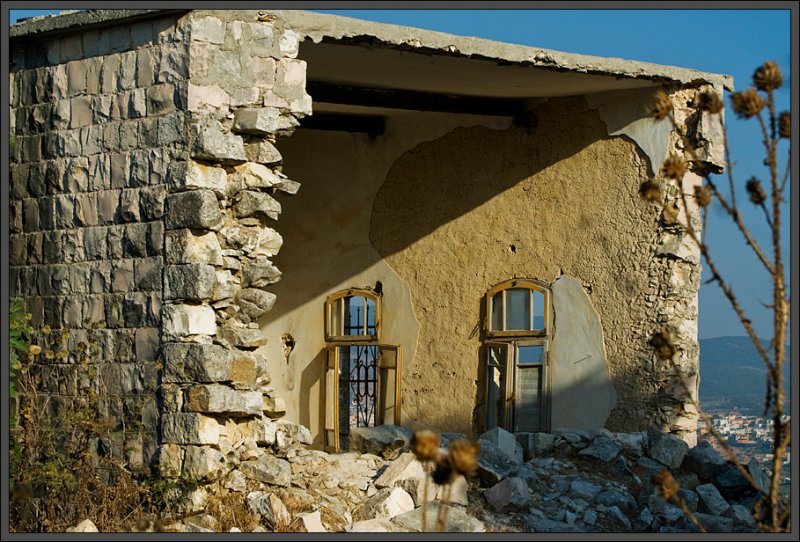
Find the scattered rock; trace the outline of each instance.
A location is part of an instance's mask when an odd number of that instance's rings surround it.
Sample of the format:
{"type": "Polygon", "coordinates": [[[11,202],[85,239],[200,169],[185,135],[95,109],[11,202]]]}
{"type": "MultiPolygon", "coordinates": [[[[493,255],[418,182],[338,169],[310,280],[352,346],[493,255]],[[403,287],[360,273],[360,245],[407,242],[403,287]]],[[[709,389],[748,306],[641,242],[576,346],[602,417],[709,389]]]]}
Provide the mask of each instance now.
{"type": "Polygon", "coordinates": [[[503,480],[495,485],[484,493],[484,497],[491,508],[497,512],[509,512],[522,510],[530,504],[530,495],[528,487],[526,483],[522,478],[516,477],[511,477],[503,480]]]}
{"type": "Polygon", "coordinates": [[[580,451],[578,455],[591,457],[605,462],[609,462],[615,458],[623,448],[623,445],[615,439],[603,435],[599,435],[593,439],[590,445],[580,451]]]}
{"type": "Polygon", "coordinates": [[[688,451],[688,444],[681,439],[673,435],[662,432],[654,428],[648,429],[648,445],[650,457],[672,469],[677,469],[681,464],[688,451]]]}
{"type": "Polygon", "coordinates": [[[373,496],[367,499],[363,506],[363,516],[368,519],[381,518],[391,518],[414,509],[414,502],[410,495],[404,490],[398,487],[381,489],[373,496]]]}
{"type": "Polygon", "coordinates": [[[491,442],[500,450],[508,456],[512,460],[518,463],[523,463],[523,447],[518,441],[515,435],[499,427],[496,427],[487,431],[480,435],[479,439],[491,442]]]}
{"type": "Polygon", "coordinates": [[[412,436],[412,431],[405,427],[393,425],[384,425],[375,427],[352,428],[349,437],[350,450],[365,453],[371,453],[382,457],[384,452],[390,449],[396,450],[409,444],[412,436]]]}
{"type": "Polygon", "coordinates": [[[703,441],[689,450],[682,464],[682,468],[694,473],[704,482],[708,482],[714,479],[725,470],[726,462],[712,446],[707,441],[703,441]]]}
{"type": "Polygon", "coordinates": [[[247,477],[264,483],[287,487],[291,481],[291,467],[287,461],[271,455],[266,454],[256,460],[242,463],[239,468],[247,477]]]}
{"type": "MultiPolygon", "coordinates": [[[[416,532],[432,532],[435,528],[436,518],[441,504],[435,501],[433,501],[423,506],[395,517],[392,521],[394,524],[406,530],[416,532]],[[423,509],[426,511],[426,516],[427,522],[426,527],[423,531],[422,521],[423,509]]],[[[451,505],[448,513],[444,532],[485,532],[485,527],[482,522],[468,515],[461,507],[451,505]]]]}
{"type": "Polygon", "coordinates": [[[483,439],[479,440],[480,448],[477,460],[478,473],[483,487],[491,487],[512,474],[520,467],[519,463],[512,459],[492,442],[483,439]]]}
{"type": "Polygon", "coordinates": [[[694,489],[699,497],[698,508],[699,512],[720,516],[725,514],[730,507],[729,503],[725,500],[717,489],[713,484],[703,484],[694,489]]]}
{"type": "Polygon", "coordinates": [[[85,519],[76,525],[75,527],[67,528],[65,532],[99,532],[97,528],[93,522],[89,519],[85,519]]]}

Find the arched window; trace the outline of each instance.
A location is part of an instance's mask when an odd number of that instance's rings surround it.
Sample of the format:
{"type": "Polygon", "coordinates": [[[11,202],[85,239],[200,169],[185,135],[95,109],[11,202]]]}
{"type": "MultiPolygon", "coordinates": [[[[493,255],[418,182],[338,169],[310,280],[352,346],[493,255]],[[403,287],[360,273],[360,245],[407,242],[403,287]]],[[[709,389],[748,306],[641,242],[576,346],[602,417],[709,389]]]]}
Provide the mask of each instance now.
{"type": "Polygon", "coordinates": [[[327,352],[324,379],[325,390],[324,439],[325,449],[329,451],[349,450],[349,436],[351,428],[390,424],[400,424],[400,411],[401,391],[400,387],[401,355],[399,346],[380,343],[381,314],[381,296],[371,290],[353,288],[334,293],[327,298],[325,304],[325,335],[327,352]]]}
{"type": "Polygon", "coordinates": [[[485,345],[487,382],[485,403],[487,429],[498,426],[512,432],[536,432],[549,430],[549,392],[548,353],[550,326],[550,293],[548,288],[538,281],[527,279],[511,279],[496,285],[486,293],[486,340],[485,345]]]}

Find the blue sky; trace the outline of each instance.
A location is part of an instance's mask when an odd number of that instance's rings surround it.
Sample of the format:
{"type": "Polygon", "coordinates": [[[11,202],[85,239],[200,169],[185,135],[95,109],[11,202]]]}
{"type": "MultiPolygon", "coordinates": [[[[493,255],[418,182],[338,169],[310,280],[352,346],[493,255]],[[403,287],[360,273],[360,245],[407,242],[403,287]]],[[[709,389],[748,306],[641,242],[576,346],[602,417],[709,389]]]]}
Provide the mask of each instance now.
{"type": "MultiPolygon", "coordinates": [[[[774,60],[782,67],[786,83],[777,93],[778,111],[789,109],[790,10],[717,10],[316,10],[351,17],[583,54],[640,60],[733,75],[737,91],[749,87],[753,70],[766,60],[774,60]]],[[[707,234],[712,253],[724,275],[732,284],[757,331],[762,337],[771,337],[770,313],[760,304],[771,300],[769,277],[720,209],[712,206],[707,234]]],[[[746,180],[754,175],[766,183],[768,179],[756,122],[739,120],[728,110],[726,117],[731,154],[735,163],[734,176],[739,193],[740,206],[746,223],[751,226],[755,237],[770,254],[769,234],[761,214],[749,204],[743,190],[746,180]]],[[[744,334],[744,330],[716,284],[702,286],[700,296],[700,338],[744,334]]],[[[784,250],[788,267],[789,233],[788,201],[784,223],[784,250]]],[[[20,10],[12,13],[12,23],[19,16],[29,16],[52,12],[45,10],[20,10]]],[[[783,170],[788,143],[784,141],[781,145],[783,170]]],[[[722,177],[717,184],[728,185],[722,177]]]]}

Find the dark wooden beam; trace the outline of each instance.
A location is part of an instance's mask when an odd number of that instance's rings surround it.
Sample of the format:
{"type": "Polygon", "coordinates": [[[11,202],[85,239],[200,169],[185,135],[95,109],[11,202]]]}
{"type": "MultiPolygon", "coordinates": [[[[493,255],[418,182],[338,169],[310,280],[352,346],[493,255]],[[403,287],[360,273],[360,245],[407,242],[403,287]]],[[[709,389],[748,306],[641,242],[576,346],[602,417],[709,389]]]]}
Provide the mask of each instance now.
{"type": "Polygon", "coordinates": [[[521,115],[523,111],[521,99],[491,98],[404,90],[349,86],[309,80],[306,87],[314,102],[388,108],[410,110],[515,117],[521,115]]]}
{"type": "Polygon", "coordinates": [[[300,120],[300,124],[301,128],[350,132],[359,132],[366,133],[372,136],[380,135],[384,132],[385,126],[384,117],[373,115],[364,115],[337,113],[330,113],[318,112],[300,120]]]}

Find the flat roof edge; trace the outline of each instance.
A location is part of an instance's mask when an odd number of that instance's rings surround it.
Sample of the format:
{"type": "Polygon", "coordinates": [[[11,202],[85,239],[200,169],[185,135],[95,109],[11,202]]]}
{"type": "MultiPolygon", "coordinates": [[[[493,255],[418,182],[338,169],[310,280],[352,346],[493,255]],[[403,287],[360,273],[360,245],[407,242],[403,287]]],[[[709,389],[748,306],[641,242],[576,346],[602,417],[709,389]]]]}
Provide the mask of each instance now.
{"type": "Polygon", "coordinates": [[[72,12],[60,15],[37,17],[26,20],[10,26],[10,31],[9,35],[11,40],[20,40],[34,38],[56,36],[67,33],[78,28],[82,30],[87,29],[106,26],[112,26],[119,22],[137,20],[191,11],[187,9],[143,9],[139,10],[123,9],[98,9],[72,12]]]}
{"type": "MultiPolygon", "coordinates": [[[[707,83],[733,91],[733,76],[711,73],[685,68],[617,58],[591,56],[494,41],[481,38],[455,35],[412,27],[379,23],[335,15],[296,10],[258,10],[259,13],[270,13],[304,38],[319,42],[324,39],[376,41],[393,47],[414,49],[425,52],[487,59],[580,73],[610,75],[619,77],[669,81],[684,85],[707,83]]],[[[90,10],[29,20],[10,26],[10,38],[14,40],[63,34],[78,27],[85,28],[101,26],[111,26],[122,21],[193,11],[189,9],[113,10],[90,10]]]]}

